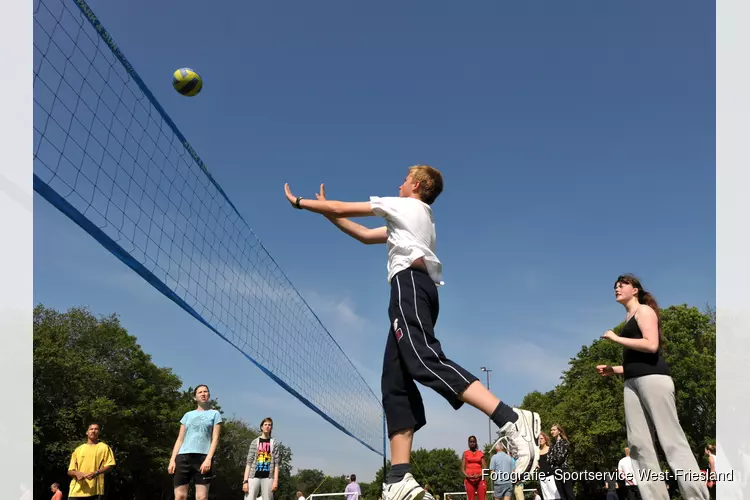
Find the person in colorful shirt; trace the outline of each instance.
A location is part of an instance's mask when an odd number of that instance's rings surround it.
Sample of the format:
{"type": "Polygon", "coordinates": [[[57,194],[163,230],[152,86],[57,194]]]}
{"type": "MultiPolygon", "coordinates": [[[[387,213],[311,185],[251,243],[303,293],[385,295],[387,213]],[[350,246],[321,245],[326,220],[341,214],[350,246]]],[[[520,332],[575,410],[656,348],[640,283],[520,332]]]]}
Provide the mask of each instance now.
{"type": "Polygon", "coordinates": [[[243,482],[243,490],[246,494],[245,499],[258,499],[259,492],[263,500],[273,500],[273,492],[278,489],[279,463],[279,452],[275,440],[271,437],[273,426],[272,418],[268,417],[261,422],[260,429],[261,435],[252,441],[249,447],[243,482]]]}

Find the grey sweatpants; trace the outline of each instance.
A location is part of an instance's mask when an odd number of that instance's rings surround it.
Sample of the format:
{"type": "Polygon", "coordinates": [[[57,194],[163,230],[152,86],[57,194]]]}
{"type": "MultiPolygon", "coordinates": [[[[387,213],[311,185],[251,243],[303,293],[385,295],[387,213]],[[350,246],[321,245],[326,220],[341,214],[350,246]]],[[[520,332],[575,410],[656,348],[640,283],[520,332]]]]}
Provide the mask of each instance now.
{"type": "Polygon", "coordinates": [[[689,476],[700,474],[700,469],[678,420],[675,399],[675,390],[672,377],[664,375],[647,375],[626,380],[624,384],[624,405],[630,454],[637,477],[639,491],[643,500],[669,500],[669,495],[663,478],[658,476],[661,472],[655,448],[654,437],[655,433],[665,454],[670,467],[676,476],[682,496],[685,500],[709,500],[709,493],[705,481],[691,481],[689,476]],[[648,476],[639,475],[639,470],[648,476]],[[651,479],[650,474],[658,475],[651,479]]]}
{"type": "Polygon", "coordinates": [[[260,495],[263,500],[273,500],[273,493],[272,489],[273,481],[273,477],[267,478],[250,478],[248,486],[249,491],[245,498],[248,500],[256,500],[260,495]]]}

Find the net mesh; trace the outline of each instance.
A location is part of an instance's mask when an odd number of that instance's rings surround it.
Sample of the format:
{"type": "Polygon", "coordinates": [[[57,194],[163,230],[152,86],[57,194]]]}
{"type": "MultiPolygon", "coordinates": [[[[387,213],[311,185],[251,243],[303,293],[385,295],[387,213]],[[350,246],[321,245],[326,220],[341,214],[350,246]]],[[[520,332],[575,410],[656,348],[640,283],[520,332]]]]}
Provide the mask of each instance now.
{"type": "Polygon", "coordinates": [[[278,383],[327,420],[374,451],[383,454],[382,405],[345,354],[312,311],[207,170],[201,160],[132,67],[86,3],[81,0],[34,0],[34,189],[71,218],[140,275],[238,349],[278,383]]]}

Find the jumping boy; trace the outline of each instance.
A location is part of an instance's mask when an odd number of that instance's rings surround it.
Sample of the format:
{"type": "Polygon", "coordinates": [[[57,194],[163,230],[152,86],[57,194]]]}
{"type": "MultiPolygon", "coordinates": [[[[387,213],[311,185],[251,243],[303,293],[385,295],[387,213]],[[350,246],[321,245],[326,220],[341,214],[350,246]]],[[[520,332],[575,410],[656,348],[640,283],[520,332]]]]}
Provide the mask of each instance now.
{"type": "Polygon", "coordinates": [[[287,183],[284,191],[291,206],[324,215],[343,232],[365,244],[386,244],[388,252],[387,272],[391,290],[389,309],[390,329],[385,350],[381,383],[382,397],[391,449],[392,464],[383,487],[383,500],[422,500],[426,492],[410,474],[410,456],[414,433],[426,424],[423,402],[415,381],[438,392],[457,410],[465,403],[485,412],[500,429],[500,438],[513,453],[516,460],[516,472],[520,474],[531,472],[536,468],[539,458],[538,441],[541,425],[539,415],[526,410],[515,409],[502,402],[482,385],[478,378],[445,356],[432,330],[437,320],[439,306],[437,286],[442,285],[442,265],[435,253],[436,243],[435,226],[431,206],[443,189],[442,174],[436,169],[427,165],[411,166],[397,197],[371,197],[369,202],[340,202],[326,199],[323,184],[315,200],[293,196],[287,183]],[[385,218],[386,226],[371,229],[351,221],[347,217],[379,216],[385,218]]]}

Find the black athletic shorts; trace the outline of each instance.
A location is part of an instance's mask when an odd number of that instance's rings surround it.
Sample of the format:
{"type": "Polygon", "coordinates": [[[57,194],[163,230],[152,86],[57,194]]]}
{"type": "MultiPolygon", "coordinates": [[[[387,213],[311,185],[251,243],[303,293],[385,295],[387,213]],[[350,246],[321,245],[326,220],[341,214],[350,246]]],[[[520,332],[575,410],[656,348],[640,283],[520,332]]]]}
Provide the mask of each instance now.
{"type": "Polygon", "coordinates": [[[209,485],[214,476],[213,462],[211,468],[205,475],[200,472],[200,467],[206,458],[206,454],[178,454],[175,460],[174,487],[182,486],[190,483],[191,479],[194,480],[194,484],[209,485]]]}
{"type": "Polygon", "coordinates": [[[427,423],[423,403],[415,381],[434,390],[446,399],[455,410],[464,405],[459,396],[472,383],[479,379],[446,357],[442,351],[441,346],[434,334],[434,326],[438,318],[439,306],[437,287],[426,271],[412,267],[398,273],[391,279],[391,294],[389,306],[390,329],[385,350],[381,383],[382,396],[389,437],[395,432],[410,429],[417,431],[427,423]]]}

